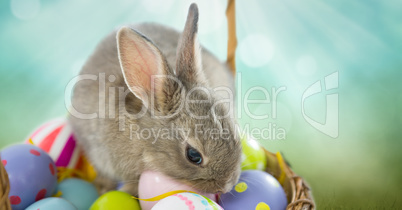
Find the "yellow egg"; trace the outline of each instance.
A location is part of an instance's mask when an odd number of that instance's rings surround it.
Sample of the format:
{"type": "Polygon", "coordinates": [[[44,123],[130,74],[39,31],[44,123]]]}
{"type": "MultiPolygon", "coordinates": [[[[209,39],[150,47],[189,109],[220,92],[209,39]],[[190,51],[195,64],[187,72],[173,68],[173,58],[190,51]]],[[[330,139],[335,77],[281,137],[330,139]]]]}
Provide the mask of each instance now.
{"type": "Polygon", "coordinates": [[[107,193],[106,193],[101,196],[94,202],[90,208],[90,210],[97,210],[118,209],[124,209],[137,210],[141,210],[140,206],[138,201],[133,198],[130,194],[124,192],[118,191],[111,191],[107,193]]]}
{"type": "Polygon", "coordinates": [[[261,147],[257,141],[250,137],[243,137],[241,141],[242,143],[242,162],[241,166],[242,170],[265,170],[266,166],[266,158],[265,153],[262,147],[261,147]]]}

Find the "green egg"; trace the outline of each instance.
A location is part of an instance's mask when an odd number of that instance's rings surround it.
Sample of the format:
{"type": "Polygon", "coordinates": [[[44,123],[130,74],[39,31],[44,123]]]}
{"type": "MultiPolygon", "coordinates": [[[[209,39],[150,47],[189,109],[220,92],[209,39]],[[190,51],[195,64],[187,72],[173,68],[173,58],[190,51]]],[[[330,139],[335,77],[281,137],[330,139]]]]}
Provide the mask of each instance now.
{"type": "Polygon", "coordinates": [[[266,156],[264,151],[257,141],[252,138],[248,136],[249,137],[243,137],[241,141],[242,143],[242,162],[241,166],[242,170],[265,170],[266,166],[266,156]]]}
{"type": "Polygon", "coordinates": [[[124,209],[137,210],[141,210],[140,206],[138,201],[133,198],[130,194],[124,192],[118,191],[111,191],[106,193],[101,196],[94,202],[90,208],[90,210],[97,210],[118,209],[124,209]]]}

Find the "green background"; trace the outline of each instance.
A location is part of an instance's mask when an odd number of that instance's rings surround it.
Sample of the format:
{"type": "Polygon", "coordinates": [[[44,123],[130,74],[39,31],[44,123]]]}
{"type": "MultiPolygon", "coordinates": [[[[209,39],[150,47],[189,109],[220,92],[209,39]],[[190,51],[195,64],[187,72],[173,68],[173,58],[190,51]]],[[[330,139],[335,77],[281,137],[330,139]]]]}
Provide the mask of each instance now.
{"type": "MultiPolygon", "coordinates": [[[[264,147],[273,152],[281,151],[297,173],[305,178],[311,186],[319,209],[390,209],[402,206],[402,165],[401,141],[402,73],[402,3],[396,0],[382,1],[351,1],[341,0],[325,1],[311,0],[297,1],[289,0],[275,1],[262,0],[258,1],[237,1],[237,29],[239,45],[237,56],[237,64],[241,85],[240,96],[252,87],[261,85],[271,93],[271,87],[286,87],[286,91],[279,93],[276,111],[276,119],[272,117],[272,104],[256,104],[247,106],[252,114],[270,114],[268,119],[256,120],[247,115],[243,106],[239,106],[241,128],[266,128],[269,123],[275,123],[276,129],[285,129],[286,139],[282,140],[257,138],[264,147]],[[339,72],[339,88],[314,95],[304,102],[307,116],[324,124],[326,109],[325,94],[339,94],[339,136],[333,139],[312,127],[303,117],[301,107],[302,94],[309,86],[333,72],[339,72]]],[[[169,0],[147,1],[118,0],[114,1],[80,0],[1,0],[0,5],[0,118],[0,147],[24,140],[33,129],[49,119],[66,115],[64,100],[66,83],[76,74],[98,42],[114,28],[128,23],[150,21],[162,23],[180,30],[183,26],[190,1],[169,0]]],[[[227,26],[224,13],[227,1],[204,0],[199,2],[200,14],[199,39],[202,44],[224,61],[226,56],[227,26]]],[[[257,91],[251,94],[250,98],[259,99],[266,97],[257,91]]]]}

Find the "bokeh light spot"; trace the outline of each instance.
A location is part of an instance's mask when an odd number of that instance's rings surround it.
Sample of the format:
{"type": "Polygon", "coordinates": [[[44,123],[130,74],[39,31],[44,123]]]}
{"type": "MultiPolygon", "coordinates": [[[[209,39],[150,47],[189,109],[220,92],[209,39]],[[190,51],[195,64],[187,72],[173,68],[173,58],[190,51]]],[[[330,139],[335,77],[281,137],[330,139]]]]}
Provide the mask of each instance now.
{"type": "Polygon", "coordinates": [[[170,9],[173,4],[173,0],[151,0],[153,1],[146,0],[142,0],[141,2],[143,7],[148,11],[146,12],[152,13],[150,14],[161,15],[166,13],[171,10],[170,9]]]}
{"type": "Polygon", "coordinates": [[[296,66],[296,70],[300,75],[305,76],[310,76],[314,74],[317,70],[317,66],[315,58],[309,55],[302,55],[297,61],[296,66]]]}
{"type": "Polygon", "coordinates": [[[241,60],[247,65],[251,67],[260,67],[265,65],[269,63],[274,55],[275,51],[275,47],[267,37],[263,35],[259,34],[251,34],[241,41],[239,45],[239,55],[241,60]]]}
{"type": "Polygon", "coordinates": [[[225,2],[223,1],[200,1],[196,2],[199,8],[199,34],[208,34],[213,32],[223,27],[223,26],[225,19],[225,14],[226,4],[221,2],[225,2]]]}
{"type": "Polygon", "coordinates": [[[11,0],[11,3],[10,3],[12,14],[17,18],[23,20],[28,20],[36,17],[39,12],[40,8],[41,5],[39,0],[11,0]]]}

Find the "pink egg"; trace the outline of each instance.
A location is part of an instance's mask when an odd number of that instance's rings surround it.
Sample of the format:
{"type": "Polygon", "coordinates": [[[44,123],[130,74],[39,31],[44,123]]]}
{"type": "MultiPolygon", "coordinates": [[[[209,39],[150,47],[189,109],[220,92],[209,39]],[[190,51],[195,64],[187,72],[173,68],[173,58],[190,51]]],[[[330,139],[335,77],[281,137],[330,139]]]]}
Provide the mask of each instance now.
{"type": "Polygon", "coordinates": [[[72,129],[68,122],[65,118],[60,118],[48,122],[42,125],[32,133],[32,134],[25,143],[30,143],[36,145],[50,155],[50,156],[54,161],[57,167],[76,168],[80,158],[81,154],[81,150],[77,147],[75,138],[72,132],[72,129]]]}
{"type": "MultiPolygon", "coordinates": [[[[155,197],[168,192],[179,190],[185,190],[195,192],[199,194],[209,198],[214,201],[216,201],[215,194],[202,193],[195,189],[189,186],[182,183],[176,181],[169,177],[158,172],[148,171],[142,172],[139,182],[139,198],[143,199],[147,199],[155,197]]],[[[152,201],[140,201],[141,207],[144,210],[150,210],[158,201],[150,202],[152,201]]]]}

